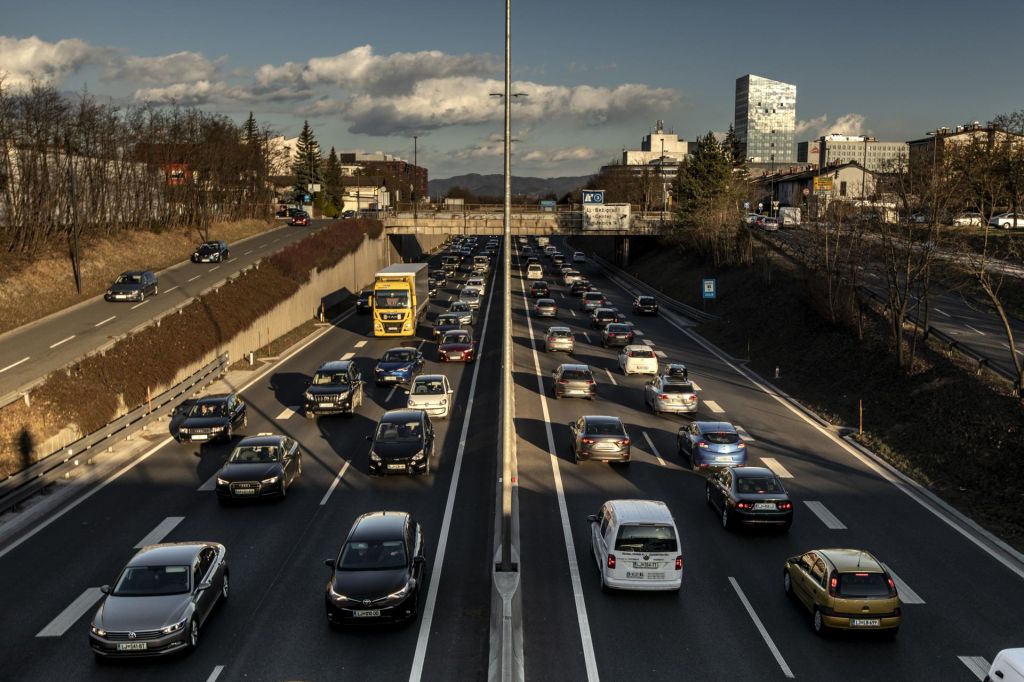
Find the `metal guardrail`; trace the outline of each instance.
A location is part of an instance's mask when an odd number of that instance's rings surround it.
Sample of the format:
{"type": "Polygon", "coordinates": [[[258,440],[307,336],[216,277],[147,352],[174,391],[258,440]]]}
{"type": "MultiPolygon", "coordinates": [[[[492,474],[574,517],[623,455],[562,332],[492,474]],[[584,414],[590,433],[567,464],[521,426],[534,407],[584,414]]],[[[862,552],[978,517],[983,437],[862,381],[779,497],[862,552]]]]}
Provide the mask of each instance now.
{"type": "Polygon", "coordinates": [[[592,254],[591,258],[595,263],[609,274],[627,282],[633,288],[643,293],[657,296],[660,305],[680,314],[700,322],[707,322],[718,319],[717,315],[705,312],[671,298],[658,289],[629,274],[625,271],[615,266],[596,254],[592,254]]]}
{"type": "Polygon", "coordinates": [[[47,456],[0,482],[0,514],[16,507],[28,498],[60,479],[68,478],[75,468],[92,460],[91,453],[96,448],[110,444],[115,437],[129,437],[163,415],[170,413],[196,390],[204,387],[223,374],[229,364],[226,352],[171,388],[152,398],[150,402],[135,409],[94,432],[47,456]]]}

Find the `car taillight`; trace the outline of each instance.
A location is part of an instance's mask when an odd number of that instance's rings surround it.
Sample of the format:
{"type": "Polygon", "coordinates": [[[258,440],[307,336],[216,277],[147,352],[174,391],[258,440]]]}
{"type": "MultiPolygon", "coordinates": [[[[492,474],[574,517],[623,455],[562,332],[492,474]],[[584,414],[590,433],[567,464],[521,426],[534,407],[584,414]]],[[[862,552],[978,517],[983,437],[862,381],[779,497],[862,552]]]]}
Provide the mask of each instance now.
{"type": "Polygon", "coordinates": [[[696,444],[696,447],[701,448],[707,448],[708,446],[706,442],[702,441],[698,441],[696,444]]]}
{"type": "Polygon", "coordinates": [[[624,446],[628,446],[631,442],[629,438],[627,438],[616,441],[617,445],[624,446]]]}
{"type": "Polygon", "coordinates": [[[787,501],[788,502],[783,502],[777,503],[777,508],[781,510],[791,510],[793,507],[792,503],[787,501]]]}
{"type": "Polygon", "coordinates": [[[546,341],[550,343],[555,341],[555,337],[548,337],[546,341]]]}
{"type": "Polygon", "coordinates": [[[563,379],[559,379],[559,384],[567,384],[569,383],[568,380],[563,379]]]}
{"type": "Polygon", "coordinates": [[[607,559],[607,567],[610,569],[616,569],[616,558],[614,554],[608,554],[607,559]]]}
{"type": "Polygon", "coordinates": [[[890,592],[890,596],[896,597],[898,593],[894,582],[892,578],[887,576],[887,580],[890,592]]]}
{"type": "Polygon", "coordinates": [[[595,383],[594,380],[590,379],[589,379],[585,382],[589,385],[591,385],[595,383]]]}
{"type": "Polygon", "coordinates": [[[659,399],[663,400],[667,400],[669,396],[666,394],[663,393],[658,395],[659,399]]]}
{"type": "Polygon", "coordinates": [[[692,394],[686,397],[689,402],[693,402],[697,400],[697,396],[693,394],[692,394]]]}
{"type": "Polygon", "coordinates": [[[584,444],[592,444],[596,441],[595,440],[590,438],[582,438],[581,441],[584,444]]]}
{"type": "Polygon", "coordinates": [[[675,558],[675,570],[679,571],[683,569],[683,559],[681,555],[680,555],[675,558]]]}
{"type": "Polygon", "coordinates": [[[745,448],[745,443],[741,441],[736,444],[736,447],[741,449],[744,448],[745,448]]]}
{"type": "Polygon", "coordinates": [[[830,575],[829,584],[829,596],[835,596],[836,594],[838,583],[838,578],[834,572],[830,575]]]}
{"type": "Polygon", "coordinates": [[[749,502],[745,502],[741,501],[742,502],[737,502],[736,507],[739,509],[751,509],[753,506],[753,504],[749,502]]]}

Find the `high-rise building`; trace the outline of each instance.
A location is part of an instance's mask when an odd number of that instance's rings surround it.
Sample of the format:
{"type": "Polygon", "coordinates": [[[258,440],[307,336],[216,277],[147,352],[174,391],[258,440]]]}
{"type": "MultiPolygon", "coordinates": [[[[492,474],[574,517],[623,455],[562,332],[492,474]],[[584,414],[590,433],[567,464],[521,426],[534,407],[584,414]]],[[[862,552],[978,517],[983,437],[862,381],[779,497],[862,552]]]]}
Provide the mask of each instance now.
{"type": "Polygon", "coordinates": [[[792,164],[796,162],[796,151],[794,141],[796,118],[796,86],[755,75],[749,74],[736,79],[734,131],[744,149],[744,157],[748,162],[758,164],[792,164]]]}

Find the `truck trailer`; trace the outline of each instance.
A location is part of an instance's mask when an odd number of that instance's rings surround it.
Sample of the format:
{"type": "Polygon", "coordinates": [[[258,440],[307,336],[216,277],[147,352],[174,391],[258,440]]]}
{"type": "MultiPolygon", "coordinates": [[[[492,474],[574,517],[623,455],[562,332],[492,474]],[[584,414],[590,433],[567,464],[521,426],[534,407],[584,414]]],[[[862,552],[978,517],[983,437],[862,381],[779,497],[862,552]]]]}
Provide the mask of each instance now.
{"type": "Polygon", "coordinates": [[[418,322],[424,313],[429,302],[428,289],[428,267],[426,263],[393,264],[377,272],[374,279],[373,296],[374,335],[378,337],[415,336],[418,322]]]}

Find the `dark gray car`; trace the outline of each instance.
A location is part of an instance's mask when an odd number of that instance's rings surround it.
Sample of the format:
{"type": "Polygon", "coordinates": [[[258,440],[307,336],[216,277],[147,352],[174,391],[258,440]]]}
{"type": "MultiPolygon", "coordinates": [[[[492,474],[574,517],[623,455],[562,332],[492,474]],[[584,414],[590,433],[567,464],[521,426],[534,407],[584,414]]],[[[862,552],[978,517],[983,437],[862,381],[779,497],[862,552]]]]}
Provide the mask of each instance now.
{"type": "Polygon", "coordinates": [[[190,542],[151,545],[143,548],[130,560],[112,587],[107,584],[101,588],[105,595],[90,625],[90,645],[95,655],[100,658],[158,656],[193,650],[197,646],[201,629],[217,602],[227,600],[229,589],[229,574],[225,546],[214,542],[190,542]]]}
{"type": "Polygon", "coordinates": [[[574,463],[587,459],[620,462],[628,465],[630,458],[630,439],[620,419],[613,416],[583,416],[569,423],[571,434],[571,441],[570,445],[574,463]]]}
{"type": "Polygon", "coordinates": [[[105,292],[104,298],[108,301],[131,301],[142,302],[147,295],[155,295],[159,292],[157,275],[151,271],[131,271],[120,274],[105,292]]]}

